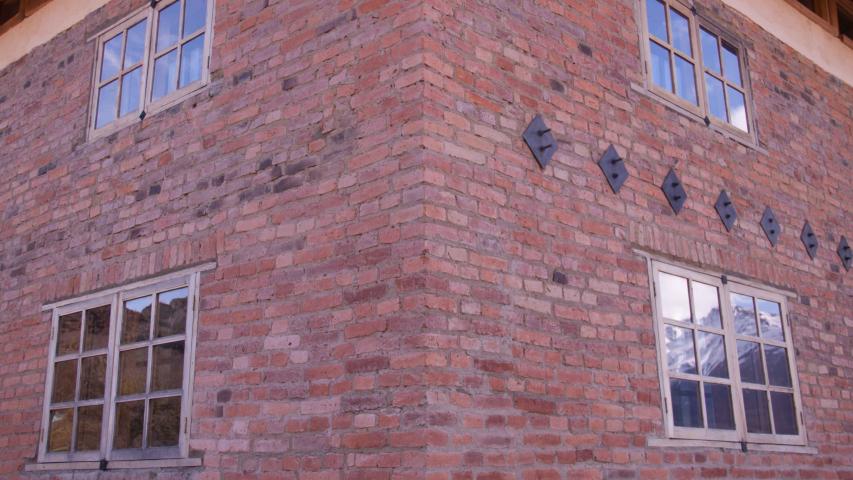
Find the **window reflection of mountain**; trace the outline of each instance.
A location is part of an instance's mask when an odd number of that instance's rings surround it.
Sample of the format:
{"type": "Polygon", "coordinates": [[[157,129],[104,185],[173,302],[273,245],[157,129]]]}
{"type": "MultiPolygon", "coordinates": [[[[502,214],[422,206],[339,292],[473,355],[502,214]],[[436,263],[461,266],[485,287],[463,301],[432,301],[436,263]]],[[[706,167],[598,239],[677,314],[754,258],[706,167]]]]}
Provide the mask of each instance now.
{"type": "Polygon", "coordinates": [[[185,324],[187,305],[187,297],[182,297],[174,298],[168,303],[164,303],[161,298],[159,306],[158,323],[157,321],[158,336],[165,336],[178,334],[182,333],[185,324]]]}
{"type": "MultiPolygon", "coordinates": [[[[691,330],[674,327],[667,327],[667,347],[669,368],[674,371],[685,373],[696,373],[694,338],[691,330]]],[[[722,335],[697,331],[700,350],[699,360],[703,375],[728,378],[728,373],[725,352],[724,340],[722,335]]]]}

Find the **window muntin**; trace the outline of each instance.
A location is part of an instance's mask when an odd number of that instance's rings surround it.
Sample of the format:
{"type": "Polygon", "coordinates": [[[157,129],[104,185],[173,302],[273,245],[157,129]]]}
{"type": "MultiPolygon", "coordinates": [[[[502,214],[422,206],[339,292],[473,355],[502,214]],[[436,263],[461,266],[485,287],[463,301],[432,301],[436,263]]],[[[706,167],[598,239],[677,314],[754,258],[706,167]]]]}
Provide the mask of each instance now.
{"type": "Polygon", "coordinates": [[[40,461],[57,461],[124,460],[186,457],[188,452],[187,432],[195,308],[198,273],[55,309],[42,438],[40,445],[40,461]]]}
{"type": "Polygon", "coordinates": [[[742,134],[751,132],[748,115],[748,98],[741,50],[720,36],[709,26],[704,24],[689,10],[672,0],[642,0],[647,32],[647,50],[650,88],[664,97],[693,112],[707,117],[709,121],[722,125],[742,134]]]}
{"type": "Polygon", "coordinates": [[[802,445],[805,440],[800,413],[801,405],[789,329],[785,320],[785,299],[777,294],[730,281],[725,284],[718,278],[654,261],[655,310],[667,431],[672,438],[699,439],[802,445]]]}
{"type": "Polygon", "coordinates": [[[211,11],[210,0],[176,0],[169,2],[161,2],[154,7],[147,7],[98,37],[98,56],[95,68],[95,84],[91,128],[92,133],[112,130],[138,118],[143,111],[149,113],[181,99],[207,82],[207,60],[209,56],[211,11]]]}

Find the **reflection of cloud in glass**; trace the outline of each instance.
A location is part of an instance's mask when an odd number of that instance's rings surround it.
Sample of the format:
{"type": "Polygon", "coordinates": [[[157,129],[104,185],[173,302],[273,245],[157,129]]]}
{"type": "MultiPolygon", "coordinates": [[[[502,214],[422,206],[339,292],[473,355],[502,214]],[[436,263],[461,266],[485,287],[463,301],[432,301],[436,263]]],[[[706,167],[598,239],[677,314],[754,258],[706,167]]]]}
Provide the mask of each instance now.
{"type": "Polygon", "coordinates": [[[756,299],[756,303],[759,311],[758,315],[760,327],[761,337],[784,342],[784,335],[781,320],[781,309],[778,303],[760,299],[756,299]]]}
{"type": "Polygon", "coordinates": [[[717,328],[721,328],[719,300],[716,287],[697,282],[693,282],[693,293],[695,317],[699,325],[709,326],[717,328]]]}
{"type": "Polygon", "coordinates": [[[690,312],[690,305],[687,286],[687,279],[661,272],[659,276],[659,281],[661,290],[662,308],[662,315],[666,318],[679,321],[689,322],[691,317],[690,312]]]}
{"type": "Polygon", "coordinates": [[[731,304],[733,309],[735,324],[735,329],[738,334],[757,336],[755,317],[755,311],[752,297],[738,294],[731,294],[731,304]]]}
{"type": "Polygon", "coordinates": [[[669,370],[674,372],[689,373],[697,373],[692,330],[670,326],[666,326],[666,343],[668,366],[669,370]]]}

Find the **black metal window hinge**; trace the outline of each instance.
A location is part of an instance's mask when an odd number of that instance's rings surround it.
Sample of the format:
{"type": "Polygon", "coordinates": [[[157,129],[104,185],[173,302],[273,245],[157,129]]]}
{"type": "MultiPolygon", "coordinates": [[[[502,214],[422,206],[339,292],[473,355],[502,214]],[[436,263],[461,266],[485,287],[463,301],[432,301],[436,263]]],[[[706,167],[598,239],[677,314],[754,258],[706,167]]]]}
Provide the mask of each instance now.
{"type": "Polygon", "coordinates": [[[744,453],[748,452],[748,447],[746,442],[745,441],[741,441],[741,449],[744,453]]]}
{"type": "Polygon", "coordinates": [[[726,285],[728,282],[727,276],[726,275],[722,275],[720,278],[723,285],[726,285]]]}
{"type": "Polygon", "coordinates": [[[105,471],[107,470],[108,462],[106,459],[101,459],[99,463],[99,468],[101,471],[105,471]]]}
{"type": "Polygon", "coordinates": [[[157,6],[158,0],[150,0],[150,7],[153,8],[157,6]]]}

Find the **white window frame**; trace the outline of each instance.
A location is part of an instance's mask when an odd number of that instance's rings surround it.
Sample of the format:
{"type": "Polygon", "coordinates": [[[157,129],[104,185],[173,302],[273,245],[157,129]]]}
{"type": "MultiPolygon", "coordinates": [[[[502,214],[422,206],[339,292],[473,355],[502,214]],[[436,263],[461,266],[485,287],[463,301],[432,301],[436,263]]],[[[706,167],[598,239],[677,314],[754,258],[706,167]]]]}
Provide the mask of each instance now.
{"type": "MultiPolygon", "coordinates": [[[[724,281],[722,276],[674,265],[656,260],[651,260],[650,271],[653,289],[653,308],[657,355],[666,437],[673,439],[719,441],[802,446],[806,444],[806,433],[793,343],[789,321],[786,296],[771,289],[761,288],[750,283],[728,278],[724,281]],[[732,408],[736,430],[721,430],[708,428],[703,385],[710,379],[701,374],[701,365],[697,365],[697,374],[675,374],[676,377],[700,381],[700,402],[704,424],[703,428],[675,427],[670,387],[670,379],[665,342],[667,325],[697,329],[697,324],[665,320],[662,315],[662,298],[659,280],[661,272],[685,278],[717,287],[720,305],[722,329],[700,326],[700,330],[724,335],[729,379],[710,378],[715,383],[731,385],[732,395],[732,408]],[[748,433],[741,388],[749,388],[752,384],[741,382],[736,342],[739,338],[758,343],[785,346],[792,388],[769,386],[765,359],[762,364],[767,385],[756,386],[763,391],[794,393],[795,420],[798,428],[798,435],[748,433]],[[781,342],[736,334],[730,303],[730,296],[733,292],[778,303],[780,307],[782,325],[785,341],[781,342]]],[[[692,316],[693,292],[689,286],[688,290],[692,316]]],[[[771,406],[769,402],[771,429],[775,429],[771,406]]],[[[694,351],[699,347],[694,340],[694,351]]]]}
{"type": "MultiPolygon", "coordinates": [[[[201,271],[211,267],[205,266],[186,271],[176,272],[157,278],[146,280],[46,306],[43,309],[52,312],[50,346],[43,404],[43,414],[38,453],[38,463],[145,460],[166,459],[186,459],[189,454],[189,426],[191,422],[191,407],[197,330],[199,285],[201,271]],[[73,452],[47,452],[56,349],[60,316],[104,305],[111,305],[108,339],[100,446],[99,451],[73,452]],[[169,447],[113,450],[118,373],[119,351],[144,343],[149,344],[148,375],[150,379],[151,362],[151,345],[180,341],[179,336],[184,342],[184,373],[182,378],[179,444],[175,447],[169,447]],[[186,329],[184,334],[165,337],[166,341],[155,340],[122,346],[119,341],[124,301],[184,287],[188,288],[186,329]]],[[[139,396],[148,399],[163,395],[149,393],[139,396]]],[[[72,443],[76,435],[76,421],[72,425],[72,443]]],[[[66,402],[61,405],[76,405],[82,402],[66,402]]],[[[151,325],[155,323],[154,311],[152,311],[151,325]]],[[[146,408],[145,426],[148,421],[146,408]]]]}
{"type": "MultiPolygon", "coordinates": [[[[210,80],[210,59],[213,36],[213,25],[215,0],[206,0],[206,16],[204,28],[188,39],[178,38],[176,45],[167,50],[181,50],[183,45],[202,33],[204,38],[201,79],[179,88],[156,100],[151,100],[154,60],[158,58],[155,45],[159,12],[174,3],[181,2],[179,18],[180,28],[183,28],[183,17],[186,0],[161,0],[153,6],[149,4],[133,12],[112,26],[90,38],[95,40],[96,53],[92,76],[92,86],[90,94],[88,126],[88,138],[93,139],[103,137],[140,120],[139,113],[144,112],[147,117],[175,105],[208,85],[210,80]],[[96,128],[98,95],[100,87],[110,82],[100,82],[100,73],[105,43],[119,33],[125,32],[122,42],[123,55],[127,36],[125,31],[143,19],[146,20],[145,44],[141,64],[142,73],[141,78],[139,111],[121,117],[117,115],[115,119],[100,128],[96,128]]],[[[121,80],[124,68],[122,56],[118,78],[119,88],[117,95],[117,112],[121,97],[121,80]]],[[[176,68],[180,76],[180,55],[178,55],[176,68]]]]}
{"type": "MultiPolygon", "coordinates": [[[[697,106],[680,97],[677,93],[668,91],[656,85],[652,79],[651,51],[650,42],[654,41],[672,52],[679,52],[672,44],[672,35],[670,21],[667,15],[667,31],[670,37],[670,42],[663,42],[652,35],[649,29],[646,0],[638,0],[637,16],[641,45],[640,49],[643,65],[646,90],[665,103],[704,121],[706,118],[715,129],[740,139],[752,142],[757,142],[755,111],[745,45],[734,36],[720,28],[694,9],[693,0],[661,0],[665,5],[665,13],[671,8],[687,18],[690,30],[690,39],[693,55],[688,57],[685,52],[670,54],[688,58],[694,66],[694,80],[698,101],[697,106]],[[742,85],[738,86],[727,80],[720,74],[712,73],[715,77],[723,79],[723,93],[728,118],[729,114],[728,94],[725,85],[732,85],[744,94],[744,104],[747,121],[747,131],[742,130],[725,119],[719,119],[712,115],[708,103],[705,76],[706,67],[704,61],[700,36],[701,28],[717,37],[718,54],[721,55],[723,41],[737,50],[742,85]]],[[[670,71],[671,81],[675,82],[674,60],[670,60],[670,71]]]]}

